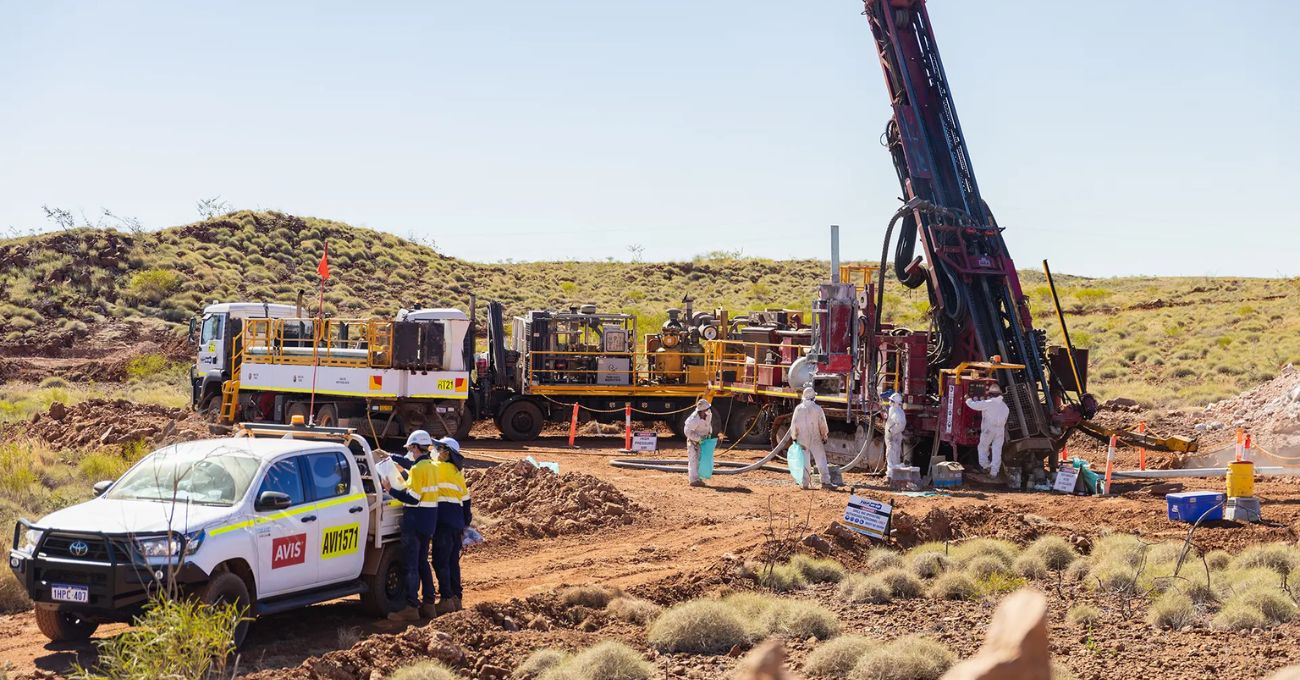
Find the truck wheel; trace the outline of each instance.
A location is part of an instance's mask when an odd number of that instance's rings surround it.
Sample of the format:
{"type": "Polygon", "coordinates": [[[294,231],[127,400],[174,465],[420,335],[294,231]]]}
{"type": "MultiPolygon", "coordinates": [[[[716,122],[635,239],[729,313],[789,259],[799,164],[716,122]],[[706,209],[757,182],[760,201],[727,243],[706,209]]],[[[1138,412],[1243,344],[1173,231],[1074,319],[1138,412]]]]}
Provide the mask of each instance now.
{"type": "Polygon", "coordinates": [[[747,404],[733,403],[727,426],[727,436],[734,442],[740,442],[747,445],[758,445],[766,443],[770,436],[770,424],[766,415],[758,404],[747,404]]]}
{"type": "Polygon", "coordinates": [[[236,647],[241,646],[247,635],[252,616],[251,601],[247,586],[239,576],[230,572],[223,571],[216,574],[212,578],[201,591],[199,595],[202,602],[209,604],[235,604],[240,608],[243,618],[236,627],[234,633],[234,643],[236,647]]]}
{"type": "Polygon", "coordinates": [[[35,610],[35,616],[38,628],[50,641],[79,641],[89,639],[96,630],[99,624],[82,618],[74,612],[62,611],[38,606],[35,610]]]}
{"type": "Polygon", "coordinates": [[[287,425],[292,423],[293,416],[300,415],[303,417],[304,423],[308,421],[309,409],[308,404],[300,402],[294,402],[285,406],[283,413],[283,424],[287,425]]]}
{"type": "Polygon", "coordinates": [[[321,427],[336,427],[338,423],[337,407],[332,404],[325,404],[318,409],[315,420],[315,425],[321,427]]]}
{"type": "Polygon", "coordinates": [[[375,574],[363,576],[367,589],[361,596],[362,605],[368,614],[377,617],[383,617],[406,606],[405,599],[404,568],[401,558],[400,544],[393,543],[384,547],[375,574]]]}
{"type": "Polygon", "coordinates": [[[519,400],[508,405],[502,413],[500,420],[502,436],[511,441],[524,441],[535,440],[541,432],[543,425],[543,416],[539,407],[531,401],[519,400]]]}
{"type": "Polygon", "coordinates": [[[220,415],[221,399],[221,395],[217,393],[210,393],[203,397],[198,407],[197,412],[204,421],[211,423],[215,423],[220,415]]]}

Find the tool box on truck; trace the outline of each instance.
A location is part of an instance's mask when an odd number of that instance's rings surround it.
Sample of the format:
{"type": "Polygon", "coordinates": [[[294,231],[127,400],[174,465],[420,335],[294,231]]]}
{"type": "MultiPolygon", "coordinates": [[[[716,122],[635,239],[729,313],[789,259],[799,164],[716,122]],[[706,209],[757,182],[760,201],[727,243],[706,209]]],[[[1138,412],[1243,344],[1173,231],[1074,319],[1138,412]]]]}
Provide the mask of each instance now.
{"type": "Polygon", "coordinates": [[[1193,523],[1199,520],[1210,521],[1222,519],[1225,493],[1208,491],[1184,492],[1166,494],[1168,518],[1172,520],[1193,523]]]}

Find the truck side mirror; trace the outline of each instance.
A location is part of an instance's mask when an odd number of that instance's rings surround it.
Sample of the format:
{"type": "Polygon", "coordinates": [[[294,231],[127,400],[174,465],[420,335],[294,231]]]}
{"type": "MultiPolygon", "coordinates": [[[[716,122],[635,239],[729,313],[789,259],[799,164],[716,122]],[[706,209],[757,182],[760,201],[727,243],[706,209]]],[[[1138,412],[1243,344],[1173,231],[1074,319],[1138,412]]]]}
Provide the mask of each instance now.
{"type": "Polygon", "coordinates": [[[259,495],[255,504],[255,510],[260,511],[277,510],[281,510],[289,508],[292,502],[290,497],[286,494],[282,492],[272,491],[264,491],[259,495]]]}
{"type": "Polygon", "coordinates": [[[94,484],[93,487],[94,495],[97,497],[102,495],[111,487],[114,482],[113,480],[103,480],[94,484]]]}
{"type": "Polygon", "coordinates": [[[191,317],[189,321],[188,339],[188,343],[192,345],[195,344],[195,338],[197,322],[197,318],[191,317]]]}

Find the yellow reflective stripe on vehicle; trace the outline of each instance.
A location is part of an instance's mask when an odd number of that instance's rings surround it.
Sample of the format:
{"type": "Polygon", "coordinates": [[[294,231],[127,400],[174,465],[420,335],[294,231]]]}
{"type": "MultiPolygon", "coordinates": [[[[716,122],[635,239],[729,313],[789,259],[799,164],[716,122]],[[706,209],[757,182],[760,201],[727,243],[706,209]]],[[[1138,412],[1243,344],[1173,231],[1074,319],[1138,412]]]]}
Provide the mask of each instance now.
{"type": "Polygon", "coordinates": [[[209,530],[209,534],[214,536],[249,527],[295,516],[303,513],[327,508],[344,503],[366,499],[364,492],[350,495],[338,497],[296,507],[266,515],[255,517],[251,519],[215,528],[209,530]]]}

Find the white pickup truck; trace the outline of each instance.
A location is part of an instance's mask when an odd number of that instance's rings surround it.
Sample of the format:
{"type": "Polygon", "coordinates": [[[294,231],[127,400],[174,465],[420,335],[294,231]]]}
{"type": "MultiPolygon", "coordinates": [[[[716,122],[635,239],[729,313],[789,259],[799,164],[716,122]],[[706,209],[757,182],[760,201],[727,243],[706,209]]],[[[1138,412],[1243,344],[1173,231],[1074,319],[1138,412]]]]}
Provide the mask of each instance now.
{"type": "MultiPolygon", "coordinates": [[[[38,627],[51,641],[87,639],[102,621],[129,621],[155,592],[180,593],[207,601],[240,603],[252,618],[360,593],[365,608],[379,617],[405,605],[399,546],[401,504],[387,499],[375,478],[376,457],[364,439],[347,429],[273,425],[244,425],[232,437],[185,442],[153,451],[117,480],[95,484],[96,498],[51,514],[34,523],[22,519],[15,527],[9,565],[34,601],[38,627]]],[[[236,631],[236,643],[244,641],[247,622],[236,631]]]]}

